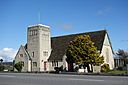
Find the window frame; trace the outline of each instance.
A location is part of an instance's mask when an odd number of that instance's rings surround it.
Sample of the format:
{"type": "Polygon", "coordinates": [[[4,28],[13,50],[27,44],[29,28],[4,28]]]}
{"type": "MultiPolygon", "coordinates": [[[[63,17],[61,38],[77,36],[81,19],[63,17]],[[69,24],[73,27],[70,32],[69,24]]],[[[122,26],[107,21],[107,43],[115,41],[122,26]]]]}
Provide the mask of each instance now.
{"type": "Polygon", "coordinates": [[[33,62],[33,67],[37,67],[37,62],[33,62]]]}
{"type": "Polygon", "coordinates": [[[34,52],[32,52],[32,57],[34,57],[34,52]]]}
{"type": "Polygon", "coordinates": [[[24,55],[22,54],[19,55],[22,59],[24,55]]]}

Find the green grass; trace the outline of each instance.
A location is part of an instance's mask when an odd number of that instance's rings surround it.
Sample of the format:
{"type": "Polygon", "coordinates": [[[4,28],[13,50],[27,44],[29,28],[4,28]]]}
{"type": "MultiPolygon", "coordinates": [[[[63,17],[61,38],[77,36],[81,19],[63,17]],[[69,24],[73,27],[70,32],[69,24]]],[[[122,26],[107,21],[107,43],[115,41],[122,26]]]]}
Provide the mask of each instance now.
{"type": "Polygon", "coordinates": [[[118,70],[114,70],[107,73],[118,74],[128,74],[128,71],[122,71],[118,70]]]}

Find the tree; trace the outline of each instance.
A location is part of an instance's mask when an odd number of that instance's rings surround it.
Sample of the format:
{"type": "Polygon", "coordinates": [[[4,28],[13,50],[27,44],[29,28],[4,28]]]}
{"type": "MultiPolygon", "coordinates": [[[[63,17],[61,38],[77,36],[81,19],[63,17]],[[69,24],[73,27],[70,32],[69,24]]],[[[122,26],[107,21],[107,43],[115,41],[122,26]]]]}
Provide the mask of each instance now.
{"type": "Polygon", "coordinates": [[[23,62],[22,63],[21,61],[17,63],[13,66],[18,70],[16,71],[21,72],[23,66],[23,62]]]}
{"type": "Polygon", "coordinates": [[[0,59],[1,65],[3,61],[3,60],[4,59],[0,59]]]}
{"type": "Polygon", "coordinates": [[[128,56],[128,52],[125,51],[121,49],[120,48],[116,54],[120,57],[119,58],[124,62],[124,66],[126,66],[128,56]]]}
{"type": "Polygon", "coordinates": [[[3,63],[3,59],[0,59],[0,71],[3,71],[5,67],[2,63],[3,63]]]}
{"type": "Polygon", "coordinates": [[[83,65],[85,69],[86,66],[89,72],[90,72],[89,63],[92,67],[92,65],[101,65],[104,61],[102,60],[104,60],[103,56],[100,56],[100,55],[97,50],[98,49],[94,46],[94,42],[92,42],[90,36],[88,35],[80,35],[82,36],[77,36],[74,40],[70,42],[66,53],[67,58],[67,62],[70,63],[76,63],[78,65],[83,65]]]}
{"type": "Polygon", "coordinates": [[[3,71],[5,68],[5,66],[1,65],[0,66],[0,71],[3,71]]]}
{"type": "Polygon", "coordinates": [[[110,69],[109,64],[106,64],[106,63],[102,65],[101,68],[101,72],[106,72],[106,73],[110,71],[110,69]]]}

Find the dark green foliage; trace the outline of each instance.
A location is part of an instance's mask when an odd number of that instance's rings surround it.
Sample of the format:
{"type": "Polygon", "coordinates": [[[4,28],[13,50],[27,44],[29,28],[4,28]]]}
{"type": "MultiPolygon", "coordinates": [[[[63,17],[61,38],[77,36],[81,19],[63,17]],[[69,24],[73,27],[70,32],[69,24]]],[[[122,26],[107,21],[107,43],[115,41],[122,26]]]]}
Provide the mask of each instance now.
{"type": "Polygon", "coordinates": [[[75,73],[76,72],[79,70],[79,66],[76,66],[74,69],[75,73]]]}
{"type": "Polygon", "coordinates": [[[116,69],[122,71],[123,69],[124,68],[120,66],[116,69]]]}
{"type": "Polygon", "coordinates": [[[58,70],[63,71],[63,65],[58,68],[60,69],[58,70]]]}
{"type": "Polygon", "coordinates": [[[5,67],[6,66],[0,65],[0,71],[3,71],[5,67]]]}
{"type": "Polygon", "coordinates": [[[4,62],[3,61],[3,59],[0,59],[0,63],[4,62]]]}
{"type": "Polygon", "coordinates": [[[101,72],[109,72],[110,70],[109,64],[103,64],[101,67],[101,72]]]}
{"type": "Polygon", "coordinates": [[[56,73],[59,73],[59,67],[54,67],[56,73]]]}
{"type": "Polygon", "coordinates": [[[3,59],[0,59],[0,71],[3,71],[5,67],[5,66],[2,65],[3,59]]]}
{"type": "Polygon", "coordinates": [[[14,67],[18,70],[16,71],[21,72],[23,65],[23,63],[21,62],[19,62],[14,65],[14,67]]]}
{"type": "Polygon", "coordinates": [[[57,74],[58,73],[60,72],[58,71],[63,71],[63,66],[59,67],[54,67],[54,68],[57,74]]]}
{"type": "Polygon", "coordinates": [[[97,50],[98,49],[94,46],[94,42],[91,41],[91,39],[89,35],[80,35],[82,36],[77,36],[74,40],[70,42],[68,47],[66,55],[67,57],[67,62],[70,63],[75,63],[79,65],[84,64],[86,66],[90,65],[88,64],[95,65],[101,65],[104,61],[102,60],[104,60],[103,56],[100,56],[100,55],[97,50]]]}

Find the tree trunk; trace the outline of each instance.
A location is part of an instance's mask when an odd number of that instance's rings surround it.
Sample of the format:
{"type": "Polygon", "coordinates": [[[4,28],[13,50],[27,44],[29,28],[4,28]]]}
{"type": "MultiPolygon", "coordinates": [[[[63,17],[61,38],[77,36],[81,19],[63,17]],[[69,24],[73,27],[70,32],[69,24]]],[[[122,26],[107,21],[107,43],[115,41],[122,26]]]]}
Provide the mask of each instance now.
{"type": "Polygon", "coordinates": [[[68,63],[68,70],[69,72],[73,72],[73,63],[68,63]]]}
{"type": "Polygon", "coordinates": [[[87,64],[87,68],[88,72],[90,72],[90,68],[89,64],[87,64]]]}
{"type": "Polygon", "coordinates": [[[83,65],[84,69],[87,67],[87,71],[90,72],[90,68],[89,64],[85,63],[84,62],[84,67],[83,65]]]}

